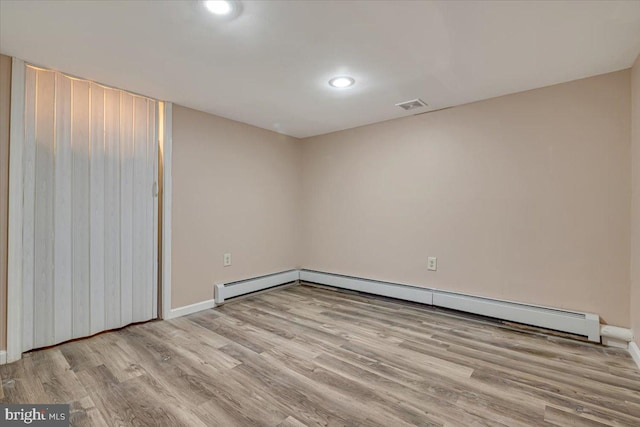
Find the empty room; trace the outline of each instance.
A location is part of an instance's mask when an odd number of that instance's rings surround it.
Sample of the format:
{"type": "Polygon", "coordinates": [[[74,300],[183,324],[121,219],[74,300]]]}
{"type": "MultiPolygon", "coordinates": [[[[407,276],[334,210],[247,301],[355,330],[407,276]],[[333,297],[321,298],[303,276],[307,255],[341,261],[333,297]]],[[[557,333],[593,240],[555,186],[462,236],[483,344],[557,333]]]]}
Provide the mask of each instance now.
{"type": "Polygon", "coordinates": [[[483,426],[640,426],[640,1],[212,0],[0,0],[0,426],[298,427],[483,426]]]}

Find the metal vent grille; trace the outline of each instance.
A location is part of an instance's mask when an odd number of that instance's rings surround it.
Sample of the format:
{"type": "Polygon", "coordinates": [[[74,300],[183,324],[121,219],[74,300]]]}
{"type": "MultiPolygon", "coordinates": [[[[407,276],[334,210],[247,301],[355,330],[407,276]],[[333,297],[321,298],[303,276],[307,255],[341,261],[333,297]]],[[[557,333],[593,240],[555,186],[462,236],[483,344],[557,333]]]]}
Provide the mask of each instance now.
{"type": "Polygon", "coordinates": [[[415,99],[396,104],[396,106],[408,111],[414,109],[426,107],[427,105],[425,102],[420,99],[415,99]]]}

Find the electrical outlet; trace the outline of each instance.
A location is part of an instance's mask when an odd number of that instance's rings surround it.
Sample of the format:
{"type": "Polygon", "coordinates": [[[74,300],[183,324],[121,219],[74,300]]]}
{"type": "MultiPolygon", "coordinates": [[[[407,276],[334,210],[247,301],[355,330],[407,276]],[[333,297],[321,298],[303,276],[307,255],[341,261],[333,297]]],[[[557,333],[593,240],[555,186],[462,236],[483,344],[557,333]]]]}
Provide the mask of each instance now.
{"type": "Polygon", "coordinates": [[[437,269],[437,258],[435,257],[428,257],[428,270],[432,271],[436,271],[437,269]]]}
{"type": "Polygon", "coordinates": [[[231,253],[225,253],[223,257],[223,266],[226,267],[231,266],[232,264],[232,257],[231,253]]]}

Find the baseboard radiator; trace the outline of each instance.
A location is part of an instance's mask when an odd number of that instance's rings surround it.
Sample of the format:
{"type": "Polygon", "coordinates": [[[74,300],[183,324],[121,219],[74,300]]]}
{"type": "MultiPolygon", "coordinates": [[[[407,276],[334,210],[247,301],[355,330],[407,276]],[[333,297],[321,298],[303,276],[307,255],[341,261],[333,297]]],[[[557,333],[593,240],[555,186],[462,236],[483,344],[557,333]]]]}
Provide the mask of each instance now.
{"type": "Polygon", "coordinates": [[[609,325],[601,325],[600,329],[600,333],[603,345],[620,348],[629,349],[630,342],[633,342],[634,335],[632,329],[625,328],[609,325]]]}
{"type": "Polygon", "coordinates": [[[293,282],[299,281],[299,270],[290,270],[287,271],[239,281],[223,284],[216,284],[214,288],[215,305],[219,305],[232,298],[293,282]]]}
{"type": "Polygon", "coordinates": [[[587,337],[589,341],[600,342],[600,329],[599,316],[595,314],[578,312],[519,303],[413,286],[379,281],[310,270],[300,270],[299,280],[313,283],[389,297],[471,313],[503,320],[560,331],[587,337]]]}

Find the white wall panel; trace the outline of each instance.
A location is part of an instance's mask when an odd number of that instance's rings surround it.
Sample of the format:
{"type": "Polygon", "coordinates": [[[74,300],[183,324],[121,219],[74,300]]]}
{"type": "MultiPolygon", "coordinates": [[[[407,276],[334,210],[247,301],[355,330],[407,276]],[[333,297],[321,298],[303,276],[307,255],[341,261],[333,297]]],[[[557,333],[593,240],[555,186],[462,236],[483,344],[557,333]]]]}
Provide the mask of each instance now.
{"type": "Polygon", "coordinates": [[[152,100],[51,71],[27,66],[25,87],[25,115],[23,221],[23,351],[45,346],[154,318],[157,312],[157,201],[152,190],[157,174],[157,102],[152,100]]]}
{"type": "Polygon", "coordinates": [[[72,216],[71,212],[72,160],[71,133],[71,80],[61,75],[56,75],[56,133],[55,156],[55,196],[54,223],[54,308],[55,342],[61,342],[72,338],[72,274],[72,255],[71,232],[72,216]]]}
{"type": "Polygon", "coordinates": [[[55,111],[54,107],[55,93],[55,76],[53,72],[38,71],[38,76],[36,86],[36,141],[34,231],[34,301],[39,302],[33,311],[34,315],[34,347],[40,347],[48,345],[54,338],[53,329],[53,304],[54,298],[53,285],[53,199],[55,131],[55,111]]]}
{"type": "Polygon", "coordinates": [[[71,136],[72,158],[72,191],[71,195],[72,219],[72,277],[73,281],[72,304],[72,337],[76,338],[89,335],[90,327],[89,311],[90,307],[89,270],[89,190],[89,116],[90,102],[89,83],[81,80],[72,80],[72,129],[71,136]]]}
{"type": "Polygon", "coordinates": [[[132,230],[133,242],[132,246],[133,264],[139,268],[133,268],[133,282],[136,286],[132,286],[132,304],[133,322],[143,321],[147,314],[145,308],[147,284],[145,279],[150,276],[147,271],[139,266],[146,265],[144,257],[148,256],[145,249],[146,245],[145,239],[152,241],[150,232],[152,225],[152,217],[147,216],[146,207],[150,191],[145,191],[147,176],[146,178],[147,164],[146,160],[147,152],[148,128],[147,100],[139,97],[134,97],[133,102],[134,118],[133,129],[134,134],[133,143],[133,159],[132,163],[133,173],[132,177],[133,201],[132,230]]]}
{"type": "Polygon", "coordinates": [[[90,210],[89,222],[90,226],[90,245],[89,249],[90,257],[90,331],[92,335],[105,329],[105,237],[105,182],[104,178],[105,160],[105,107],[104,88],[96,84],[91,84],[90,113],[91,128],[90,133],[90,158],[89,171],[90,177],[89,184],[90,198],[89,202],[90,210]]]}
{"type": "Polygon", "coordinates": [[[121,324],[120,319],[120,177],[120,91],[105,89],[104,142],[105,151],[104,174],[105,235],[104,240],[104,294],[105,316],[105,329],[117,328],[121,324]]]}
{"type": "Polygon", "coordinates": [[[23,155],[24,168],[23,187],[23,270],[22,274],[23,292],[23,318],[22,322],[23,328],[23,351],[33,348],[33,338],[34,320],[33,305],[25,302],[34,300],[34,233],[35,179],[36,127],[36,97],[37,71],[27,66],[25,74],[25,135],[23,155]]]}
{"type": "Polygon", "coordinates": [[[152,170],[152,174],[148,174],[149,178],[148,188],[151,188],[153,198],[150,199],[149,206],[153,220],[153,228],[149,231],[152,235],[152,241],[148,243],[148,257],[144,258],[149,264],[146,268],[151,268],[154,273],[148,282],[148,292],[153,300],[151,312],[147,314],[153,318],[157,317],[158,307],[159,282],[158,279],[158,236],[159,232],[158,223],[158,204],[159,200],[157,196],[158,186],[158,176],[159,172],[158,165],[159,160],[158,155],[159,140],[158,135],[158,102],[154,101],[150,101],[148,105],[148,113],[149,121],[148,125],[150,142],[147,158],[147,168],[152,170]]]}
{"type": "Polygon", "coordinates": [[[120,106],[120,203],[121,207],[120,216],[120,292],[121,324],[127,324],[133,322],[133,293],[132,289],[133,285],[133,180],[134,149],[133,126],[134,121],[133,96],[126,93],[121,93],[120,106]]]}
{"type": "Polygon", "coordinates": [[[119,130],[120,118],[120,91],[105,89],[105,187],[104,191],[105,209],[105,260],[105,329],[115,328],[121,325],[120,294],[120,213],[120,134],[119,130]]]}

